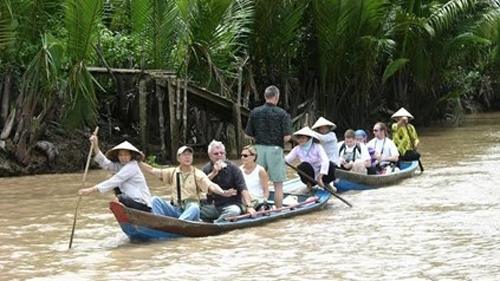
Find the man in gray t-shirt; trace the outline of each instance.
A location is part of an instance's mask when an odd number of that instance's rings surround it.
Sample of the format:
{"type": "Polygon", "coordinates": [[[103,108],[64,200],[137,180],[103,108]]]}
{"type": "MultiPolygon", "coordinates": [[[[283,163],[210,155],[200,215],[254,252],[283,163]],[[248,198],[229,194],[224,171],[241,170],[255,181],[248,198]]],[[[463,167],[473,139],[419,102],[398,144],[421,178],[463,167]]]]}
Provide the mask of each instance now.
{"type": "Polygon", "coordinates": [[[259,156],[256,162],[267,170],[270,179],[273,183],[275,192],[274,199],[276,208],[282,207],[283,193],[283,183],[286,179],[286,169],[283,150],[285,142],[291,139],[292,131],[292,127],[290,115],[284,110],[277,106],[280,94],[279,89],[275,86],[270,86],[266,88],[264,96],[266,101],[265,104],[255,108],[251,111],[245,132],[245,137],[255,141],[257,151],[259,156]]]}

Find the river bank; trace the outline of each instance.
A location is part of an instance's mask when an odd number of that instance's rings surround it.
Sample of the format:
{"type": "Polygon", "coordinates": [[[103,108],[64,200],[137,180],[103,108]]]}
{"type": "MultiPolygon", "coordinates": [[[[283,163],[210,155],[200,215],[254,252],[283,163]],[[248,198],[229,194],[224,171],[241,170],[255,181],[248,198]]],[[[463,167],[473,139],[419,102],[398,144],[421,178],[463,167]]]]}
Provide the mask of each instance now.
{"type": "MultiPolygon", "coordinates": [[[[16,148],[11,139],[3,140],[0,143],[0,177],[24,176],[29,175],[64,173],[70,173],[82,171],[85,165],[85,161],[89,152],[90,145],[88,140],[92,132],[90,128],[83,130],[69,130],[58,125],[51,125],[47,130],[44,139],[36,143],[30,154],[29,160],[25,164],[17,160],[16,153],[16,148]]],[[[107,131],[100,130],[99,137],[100,148],[104,151],[125,140],[135,144],[139,143],[139,136],[133,131],[124,129],[107,131]]],[[[92,161],[90,168],[97,168],[97,165],[92,161]]]]}

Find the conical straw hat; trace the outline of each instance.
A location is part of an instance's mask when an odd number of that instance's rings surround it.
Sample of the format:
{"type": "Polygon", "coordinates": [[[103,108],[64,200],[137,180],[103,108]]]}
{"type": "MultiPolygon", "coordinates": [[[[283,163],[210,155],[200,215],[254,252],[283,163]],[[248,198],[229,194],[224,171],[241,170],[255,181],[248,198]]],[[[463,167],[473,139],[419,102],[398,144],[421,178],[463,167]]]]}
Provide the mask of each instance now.
{"type": "Polygon", "coordinates": [[[333,130],[338,126],[332,122],[326,119],[327,118],[320,117],[314,124],[312,127],[312,129],[316,129],[322,126],[330,126],[331,128],[331,130],[333,130]]]}
{"type": "Polygon", "coordinates": [[[308,136],[313,138],[317,140],[319,140],[316,132],[312,130],[307,126],[306,126],[297,131],[292,134],[295,136],[301,135],[306,136],[308,136]]]}
{"type": "Polygon", "coordinates": [[[391,118],[395,118],[396,119],[402,117],[407,117],[413,119],[414,117],[403,107],[400,108],[400,109],[391,116],[391,118]]]}
{"type": "Polygon", "coordinates": [[[118,159],[117,155],[119,150],[128,150],[132,152],[135,152],[138,156],[135,160],[140,161],[144,160],[144,154],[140,151],[137,148],[127,141],[124,141],[106,152],[106,157],[112,160],[116,160],[118,159]]]}

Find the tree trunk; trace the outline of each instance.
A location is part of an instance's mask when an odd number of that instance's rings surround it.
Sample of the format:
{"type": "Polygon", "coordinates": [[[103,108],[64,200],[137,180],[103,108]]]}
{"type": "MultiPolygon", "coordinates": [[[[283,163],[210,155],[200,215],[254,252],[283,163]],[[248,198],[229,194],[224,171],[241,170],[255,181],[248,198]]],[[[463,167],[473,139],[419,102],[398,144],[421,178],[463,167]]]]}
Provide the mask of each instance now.
{"type": "Polygon", "coordinates": [[[9,71],[4,75],[4,79],[1,98],[0,115],[0,127],[2,127],[3,128],[6,124],[9,112],[9,104],[10,100],[12,83],[11,84],[12,76],[12,75],[10,71],[9,71]]]}
{"type": "Polygon", "coordinates": [[[176,107],[176,98],[178,95],[179,90],[178,79],[175,79],[176,83],[175,84],[176,88],[169,86],[173,84],[169,81],[168,103],[169,105],[169,118],[170,138],[171,142],[170,143],[170,159],[173,160],[176,158],[175,155],[176,148],[178,145],[178,131],[176,115],[177,112],[176,107]]]}
{"type": "Polygon", "coordinates": [[[26,146],[26,151],[24,160],[23,164],[27,165],[30,161],[31,157],[31,152],[33,148],[40,138],[44,136],[49,123],[55,120],[56,110],[61,107],[61,100],[56,97],[50,103],[46,111],[39,117],[38,122],[38,126],[32,128],[32,132],[29,136],[28,142],[26,146]]]}
{"type": "Polygon", "coordinates": [[[233,118],[235,126],[235,143],[236,153],[237,153],[242,150],[243,138],[243,134],[244,134],[242,126],[241,115],[241,107],[242,85],[242,69],[240,66],[239,71],[238,82],[238,86],[236,102],[233,106],[233,118]]]}
{"type": "MultiPolygon", "coordinates": [[[[157,82],[156,87],[156,95],[158,106],[158,119],[160,135],[161,155],[164,156],[166,155],[165,134],[165,127],[164,112],[163,108],[164,94],[164,90],[157,82]]],[[[167,80],[167,88],[169,92],[171,88],[171,86],[169,80],[167,80]]]]}
{"type": "Polygon", "coordinates": [[[147,120],[148,116],[147,111],[147,95],[148,91],[147,87],[147,83],[146,79],[140,79],[139,84],[139,116],[140,132],[141,146],[144,151],[147,152],[146,147],[147,149],[147,120]]]}
{"type": "Polygon", "coordinates": [[[188,130],[187,125],[188,127],[187,120],[187,116],[188,112],[187,107],[188,109],[188,103],[187,98],[188,92],[187,88],[188,88],[187,76],[184,82],[183,100],[182,105],[182,135],[181,133],[182,140],[181,140],[183,144],[187,144],[187,134],[188,130]]]}

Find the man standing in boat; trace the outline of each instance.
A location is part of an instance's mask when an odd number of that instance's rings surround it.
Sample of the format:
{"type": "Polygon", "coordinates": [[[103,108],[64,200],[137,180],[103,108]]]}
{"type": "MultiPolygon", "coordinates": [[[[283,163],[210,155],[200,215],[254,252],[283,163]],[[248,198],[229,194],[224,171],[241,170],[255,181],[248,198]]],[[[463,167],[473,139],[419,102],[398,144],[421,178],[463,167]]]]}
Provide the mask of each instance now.
{"type": "Polygon", "coordinates": [[[162,180],[171,190],[171,199],[168,203],[160,197],[154,196],[151,201],[152,213],[166,216],[175,217],[184,220],[198,221],[200,218],[200,207],[201,191],[206,193],[209,191],[224,197],[236,196],[236,190],[232,189],[224,190],[219,186],[211,181],[206,174],[192,165],[193,161],[193,149],[188,146],[183,146],[178,149],[177,154],[178,167],[163,169],[154,168],[143,162],[139,163],[142,169],[152,175],[162,180]]]}
{"type": "Polygon", "coordinates": [[[283,109],[277,106],[280,94],[279,89],[275,86],[270,86],[266,88],[264,96],[266,101],[265,104],[253,109],[250,114],[245,132],[245,138],[254,140],[259,157],[256,162],[266,169],[273,184],[275,193],[274,198],[276,208],[282,208],[283,192],[283,183],[286,179],[286,169],[283,148],[284,150],[284,143],[290,140],[292,133],[292,128],[290,115],[283,109]]]}
{"type": "Polygon", "coordinates": [[[215,219],[215,222],[223,222],[225,218],[239,215],[244,211],[254,216],[256,212],[251,201],[251,197],[247,189],[245,181],[242,173],[238,166],[232,162],[226,159],[226,153],[225,146],[219,141],[213,140],[208,147],[208,153],[210,160],[202,169],[211,181],[217,184],[224,190],[236,189],[238,195],[230,197],[224,197],[217,194],[210,195],[213,199],[213,203],[201,206],[201,215],[202,219],[215,219]]]}

